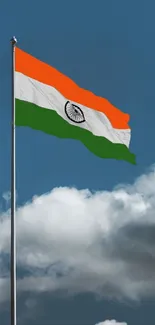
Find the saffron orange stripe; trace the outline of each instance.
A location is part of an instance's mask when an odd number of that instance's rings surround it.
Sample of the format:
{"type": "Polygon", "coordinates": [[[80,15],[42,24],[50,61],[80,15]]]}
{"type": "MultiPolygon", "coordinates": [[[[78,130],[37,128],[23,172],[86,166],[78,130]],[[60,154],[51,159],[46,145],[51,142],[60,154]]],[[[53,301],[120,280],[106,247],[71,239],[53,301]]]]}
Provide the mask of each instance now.
{"type": "Polygon", "coordinates": [[[78,103],[98,111],[103,112],[107,116],[111,123],[114,128],[121,129],[128,129],[130,128],[128,124],[129,119],[129,115],[121,111],[110,103],[107,99],[97,96],[91,92],[87,90],[81,88],[73,81],[68,77],[61,73],[59,71],[29,54],[20,49],[16,47],[15,64],[15,70],[24,74],[25,75],[55,88],[67,99],[78,103]]]}

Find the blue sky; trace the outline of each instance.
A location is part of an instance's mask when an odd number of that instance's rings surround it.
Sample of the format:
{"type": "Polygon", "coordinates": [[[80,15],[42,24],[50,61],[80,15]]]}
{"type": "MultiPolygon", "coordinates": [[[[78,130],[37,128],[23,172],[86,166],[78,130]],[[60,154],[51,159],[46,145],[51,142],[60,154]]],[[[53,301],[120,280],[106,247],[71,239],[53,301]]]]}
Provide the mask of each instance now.
{"type": "MultiPolygon", "coordinates": [[[[92,154],[79,142],[71,140],[61,140],[27,128],[18,128],[16,134],[17,179],[18,205],[22,205],[28,201],[35,195],[41,195],[50,191],[56,187],[75,187],[79,189],[87,189],[95,191],[111,191],[117,185],[121,183],[132,184],[140,175],[145,174],[155,160],[154,144],[155,132],[154,124],[155,116],[154,104],[155,100],[155,65],[154,61],[155,55],[154,30],[155,26],[154,16],[155,4],[153,0],[135,0],[126,1],[122,0],[74,1],[65,0],[23,1],[15,1],[1,0],[0,9],[1,42],[0,53],[0,146],[1,153],[0,166],[0,195],[10,190],[10,130],[11,96],[11,50],[9,41],[13,34],[17,37],[19,47],[38,58],[48,63],[70,77],[82,87],[108,99],[116,106],[131,116],[130,125],[132,129],[131,151],[137,155],[137,167],[121,161],[99,159],[92,154]]],[[[117,298],[109,301],[105,297],[100,300],[96,299],[91,295],[82,293],[78,296],[73,298],[57,297],[44,293],[45,297],[39,295],[37,308],[41,311],[41,316],[32,321],[33,325],[52,324],[94,324],[109,318],[127,322],[128,325],[134,325],[153,324],[153,312],[154,302],[139,302],[127,304],[123,301],[118,303],[117,298]]],[[[3,325],[7,322],[8,312],[4,309],[1,314],[4,319],[3,325]]],[[[24,294],[19,303],[23,302],[23,315],[25,309],[24,294]]],[[[1,202],[1,209],[5,209],[5,203],[2,197],[1,202]]],[[[23,319],[20,324],[26,324],[23,319]]],[[[28,297],[33,294],[26,293],[28,297]]]]}

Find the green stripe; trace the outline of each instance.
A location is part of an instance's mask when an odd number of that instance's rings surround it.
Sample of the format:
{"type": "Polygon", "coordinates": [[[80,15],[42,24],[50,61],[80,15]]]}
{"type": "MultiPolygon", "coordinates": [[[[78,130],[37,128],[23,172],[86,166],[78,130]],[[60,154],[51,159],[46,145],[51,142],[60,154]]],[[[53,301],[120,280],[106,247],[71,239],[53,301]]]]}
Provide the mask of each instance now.
{"type": "Polygon", "coordinates": [[[126,146],[122,144],[115,144],[103,137],[95,136],[89,131],[76,126],[70,124],[58,115],[55,111],[47,109],[41,108],[34,104],[16,99],[16,126],[27,126],[32,128],[36,130],[39,130],[52,135],[56,136],[60,138],[70,138],[74,139],[79,140],[92,152],[96,155],[102,158],[112,158],[120,160],[124,160],[134,164],[136,163],[134,154],[130,153],[130,152],[126,146]]]}

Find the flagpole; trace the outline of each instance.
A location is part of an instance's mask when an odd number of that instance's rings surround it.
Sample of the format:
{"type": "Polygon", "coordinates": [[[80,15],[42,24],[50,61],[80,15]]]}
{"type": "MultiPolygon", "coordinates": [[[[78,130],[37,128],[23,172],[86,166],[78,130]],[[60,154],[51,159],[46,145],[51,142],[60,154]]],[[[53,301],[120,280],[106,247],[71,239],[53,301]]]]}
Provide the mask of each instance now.
{"type": "Polygon", "coordinates": [[[11,325],[16,325],[16,226],[15,222],[16,222],[15,218],[16,200],[16,187],[15,182],[16,178],[15,159],[15,101],[14,86],[14,82],[15,60],[15,46],[17,42],[16,38],[12,37],[11,41],[12,49],[12,110],[11,141],[11,254],[10,258],[11,266],[10,272],[11,290],[11,325]]]}

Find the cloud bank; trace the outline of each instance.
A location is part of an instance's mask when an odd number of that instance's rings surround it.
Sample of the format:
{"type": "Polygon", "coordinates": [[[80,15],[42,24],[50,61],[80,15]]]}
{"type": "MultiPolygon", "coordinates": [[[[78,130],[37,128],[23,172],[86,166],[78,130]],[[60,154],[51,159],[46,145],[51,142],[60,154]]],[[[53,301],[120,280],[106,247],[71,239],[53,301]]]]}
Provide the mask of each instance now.
{"type": "Polygon", "coordinates": [[[127,323],[123,323],[125,322],[121,323],[116,321],[117,320],[111,319],[113,320],[106,320],[103,322],[95,324],[96,325],[127,325],[127,323]]]}
{"type": "Polygon", "coordinates": [[[96,325],[127,325],[127,323],[123,322],[118,322],[115,320],[105,320],[105,321],[95,324],[96,325]]]}
{"type": "MultiPolygon", "coordinates": [[[[155,168],[153,167],[147,174],[140,177],[131,185],[121,185],[111,191],[104,191],[92,193],[87,189],[81,191],[74,188],[57,188],[39,197],[35,196],[32,201],[17,209],[17,233],[18,293],[28,291],[36,293],[43,292],[65,292],[66,294],[93,293],[106,298],[125,299],[132,299],[137,300],[155,295],[155,177],[155,168]]],[[[8,260],[10,245],[10,211],[0,214],[0,301],[6,300],[9,292],[8,269],[8,260]]]]}

